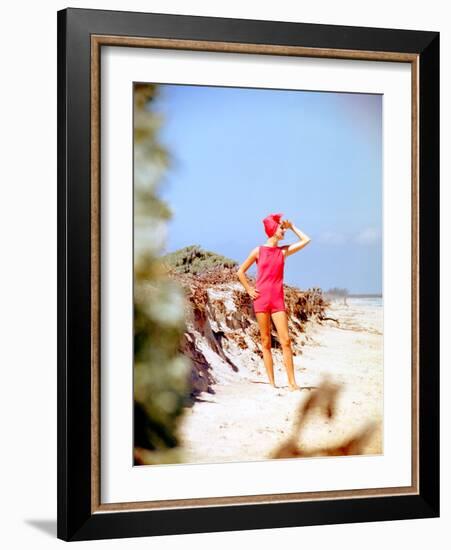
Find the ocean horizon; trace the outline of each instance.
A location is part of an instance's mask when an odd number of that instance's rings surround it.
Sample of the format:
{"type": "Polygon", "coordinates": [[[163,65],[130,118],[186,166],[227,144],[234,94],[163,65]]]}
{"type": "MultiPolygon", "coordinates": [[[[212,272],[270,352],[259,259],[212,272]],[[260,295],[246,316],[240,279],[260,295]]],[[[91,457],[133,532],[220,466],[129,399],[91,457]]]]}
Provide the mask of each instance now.
{"type": "MultiPolygon", "coordinates": [[[[383,307],[383,295],[347,295],[346,298],[346,302],[348,305],[363,306],[368,306],[383,307]]],[[[340,296],[333,296],[329,297],[325,297],[335,302],[342,303],[344,302],[344,297],[340,296]]]]}

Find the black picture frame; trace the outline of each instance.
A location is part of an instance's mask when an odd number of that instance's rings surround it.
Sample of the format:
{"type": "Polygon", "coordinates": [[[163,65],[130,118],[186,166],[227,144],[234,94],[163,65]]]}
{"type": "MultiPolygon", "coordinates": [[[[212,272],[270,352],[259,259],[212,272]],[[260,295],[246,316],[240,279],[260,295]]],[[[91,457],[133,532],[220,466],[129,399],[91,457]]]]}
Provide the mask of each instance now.
{"type": "Polygon", "coordinates": [[[67,8],[57,12],[58,36],[57,54],[58,76],[58,430],[58,510],[57,537],[66,541],[269,528],[437,517],[439,513],[439,140],[439,32],[195,16],[67,8]],[[93,347],[92,302],[92,180],[91,87],[92,35],[99,35],[274,45],[349,51],[395,52],[415,55],[418,63],[418,124],[419,286],[418,290],[419,322],[419,383],[418,392],[419,414],[419,492],[414,495],[389,496],[184,508],[105,512],[93,511],[92,426],[92,374],[91,367],[93,347]]]}

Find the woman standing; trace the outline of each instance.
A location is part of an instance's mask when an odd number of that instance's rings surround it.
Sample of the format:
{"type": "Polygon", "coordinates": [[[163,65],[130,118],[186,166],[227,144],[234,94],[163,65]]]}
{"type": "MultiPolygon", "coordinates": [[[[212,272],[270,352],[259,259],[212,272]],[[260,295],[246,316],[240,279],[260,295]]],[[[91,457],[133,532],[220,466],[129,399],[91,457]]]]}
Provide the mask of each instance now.
{"type": "Polygon", "coordinates": [[[287,372],[290,391],[300,389],[295,380],[291,342],[288,330],[288,322],[284,298],[283,279],[285,258],[290,255],[300,250],[312,240],[288,220],[280,221],[283,214],[278,214],[271,214],[263,220],[264,228],[268,239],[265,245],[255,247],[250,253],[248,257],[239,268],[237,274],[244,287],[253,300],[253,307],[259,325],[264,362],[270,383],[275,388],[273,362],[271,348],[271,337],[270,330],[271,316],[275,325],[283,353],[284,363],[287,372]],[[258,266],[258,271],[255,288],[250,286],[245,273],[255,261],[258,266]],[[290,245],[278,246],[279,241],[283,240],[287,229],[291,229],[298,237],[299,241],[290,245]]]}

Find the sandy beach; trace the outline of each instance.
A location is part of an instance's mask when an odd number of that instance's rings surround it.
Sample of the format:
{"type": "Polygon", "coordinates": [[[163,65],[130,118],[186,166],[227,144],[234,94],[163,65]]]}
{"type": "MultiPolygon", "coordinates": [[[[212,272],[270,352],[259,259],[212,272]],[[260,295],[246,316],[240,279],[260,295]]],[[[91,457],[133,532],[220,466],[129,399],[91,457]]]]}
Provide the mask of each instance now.
{"type": "Polygon", "coordinates": [[[245,365],[237,372],[213,386],[215,394],[203,393],[200,401],[185,410],[179,430],[186,463],[209,463],[268,459],[274,450],[291,436],[299,407],[319,385],[324,376],[340,385],[335,416],[329,419],[318,413],[312,416],[302,433],[302,447],[310,450],[338,444],[355,433],[370,421],[378,422],[378,427],[362,451],[363,454],[383,454],[383,310],[379,302],[357,298],[348,298],[345,306],[342,301],[333,302],[326,312],[326,316],[340,321],[309,322],[305,334],[302,354],[294,357],[296,379],[301,391],[290,392],[287,387],[287,379],[280,349],[273,350],[274,369],[277,388],[270,387],[263,362],[245,365]]]}

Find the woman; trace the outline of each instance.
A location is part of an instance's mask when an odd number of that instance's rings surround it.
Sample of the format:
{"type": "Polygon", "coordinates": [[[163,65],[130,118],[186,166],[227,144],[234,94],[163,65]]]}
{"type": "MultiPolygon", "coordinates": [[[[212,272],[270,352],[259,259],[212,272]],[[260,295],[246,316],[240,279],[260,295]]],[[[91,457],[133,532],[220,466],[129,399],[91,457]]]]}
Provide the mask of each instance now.
{"type": "Polygon", "coordinates": [[[311,239],[287,220],[281,221],[282,213],[268,215],[263,221],[265,231],[268,237],[266,244],[254,248],[238,270],[238,277],[253,301],[253,307],[259,325],[264,362],[270,383],[275,389],[273,362],[271,350],[271,316],[275,325],[283,353],[284,364],[287,372],[290,391],[300,389],[295,380],[291,342],[288,330],[288,322],[284,298],[283,279],[285,258],[290,255],[300,250],[309,243],[311,239]],[[258,266],[258,273],[255,288],[250,286],[245,273],[255,261],[258,266]],[[278,246],[279,241],[284,239],[286,229],[291,229],[299,238],[298,242],[288,245],[278,246]]]}

